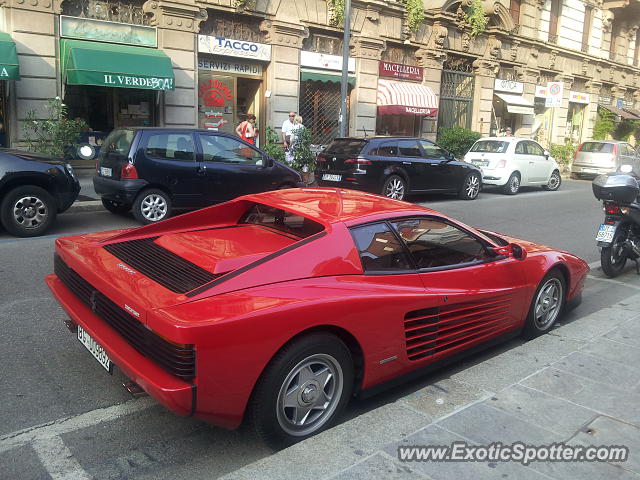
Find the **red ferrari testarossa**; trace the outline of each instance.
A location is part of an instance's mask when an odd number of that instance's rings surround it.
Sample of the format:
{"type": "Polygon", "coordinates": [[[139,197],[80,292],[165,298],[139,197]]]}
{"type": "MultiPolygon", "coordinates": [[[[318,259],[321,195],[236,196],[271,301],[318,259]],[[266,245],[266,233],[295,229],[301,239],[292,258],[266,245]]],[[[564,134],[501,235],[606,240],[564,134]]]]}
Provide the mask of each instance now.
{"type": "Polygon", "coordinates": [[[114,365],[164,406],[182,415],[192,415],[225,428],[236,428],[247,417],[270,445],[281,448],[333,425],[351,396],[370,393],[521,333],[530,338],[549,331],[564,310],[579,303],[589,266],[572,254],[466,226],[433,210],[371,194],[339,189],[303,188],[248,195],[229,202],[139,228],[60,238],[56,240],[55,271],[45,281],[70,317],[68,325],[107,371],[114,365]]]}

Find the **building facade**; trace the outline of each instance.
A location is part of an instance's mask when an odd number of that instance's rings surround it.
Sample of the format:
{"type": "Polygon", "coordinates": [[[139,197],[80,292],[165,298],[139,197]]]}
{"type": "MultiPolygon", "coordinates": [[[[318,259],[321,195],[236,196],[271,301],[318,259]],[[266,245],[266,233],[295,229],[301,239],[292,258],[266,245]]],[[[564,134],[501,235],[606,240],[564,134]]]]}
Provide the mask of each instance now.
{"type": "MultiPolygon", "coordinates": [[[[263,143],[267,126],[278,130],[290,111],[299,112],[319,143],[326,143],[339,133],[342,34],[332,2],[311,0],[4,0],[0,12],[0,54],[0,112],[6,145],[21,145],[22,123],[33,109],[42,118],[48,99],[61,96],[73,117],[85,120],[92,130],[91,141],[99,143],[109,130],[122,126],[198,127],[230,132],[249,112],[257,115],[263,143]]],[[[519,135],[535,138],[546,144],[590,140],[599,107],[609,109],[617,119],[640,119],[640,0],[505,0],[481,2],[489,21],[482,33],[474,36],[465,13],[468,0],[431,0],[425,3],[425,20],[416,30],[409,28],[405,4],[400,1],[353,1],[349,69],[348,127],[350,135],[399,134],[435,138],[438,128],[460,125],[490,136],[509,126],[519,135]]]]}

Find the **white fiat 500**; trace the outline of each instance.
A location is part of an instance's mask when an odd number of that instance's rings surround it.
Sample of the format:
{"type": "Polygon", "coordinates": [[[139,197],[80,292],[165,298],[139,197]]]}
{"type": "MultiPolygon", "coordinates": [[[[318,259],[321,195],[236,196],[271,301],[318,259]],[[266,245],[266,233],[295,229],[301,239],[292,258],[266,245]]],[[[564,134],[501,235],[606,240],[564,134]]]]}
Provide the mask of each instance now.
{"type": "Polygon", "coordinates": [[[516,194],[522,186],[540,186],[547,190],[557,190],[561,183],[560,169],[557,163],[543,147],[535,141],[529,139],[514,137],[490,137],[477,140],[463,159],[481,168],[484,185],[492,185],[502,187],[503,193],[512,195],[516,194]]]}

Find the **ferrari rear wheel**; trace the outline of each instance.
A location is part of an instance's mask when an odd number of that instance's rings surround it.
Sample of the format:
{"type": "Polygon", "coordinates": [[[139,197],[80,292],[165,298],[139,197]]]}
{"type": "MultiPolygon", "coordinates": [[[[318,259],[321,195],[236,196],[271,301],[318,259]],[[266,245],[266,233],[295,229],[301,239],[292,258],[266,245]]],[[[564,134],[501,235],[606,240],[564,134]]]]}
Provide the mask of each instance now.
{"type": "Polygon", "coordinates": [[[531,339],[550,331],[564,309],[565,299],[566,283],[564,277],[560,271],[553,269],[541,281],[534,295],[526,321],[523,334],[527,338],[531,339]]]}
{"type": "Polygon", "coordinates": [[[275,449],[284,448],[316,434],[333,425],[344,409],[351,395],[354,380],[353,363],[349,350],[339,338],[327,333],[314,333],[299,339],[284,347],[272,360],[259,380],[254,391],[249,409],[250,419],[259,436],[270,446],[275,449]]]}

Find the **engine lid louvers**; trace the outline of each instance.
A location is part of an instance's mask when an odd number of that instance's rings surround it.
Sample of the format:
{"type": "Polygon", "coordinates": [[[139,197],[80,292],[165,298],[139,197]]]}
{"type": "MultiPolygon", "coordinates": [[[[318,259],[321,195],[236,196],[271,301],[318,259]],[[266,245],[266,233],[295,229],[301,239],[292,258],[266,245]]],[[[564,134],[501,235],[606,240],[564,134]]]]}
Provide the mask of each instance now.
{"type": "Polygon", "coordinates": [[[104,249],[128,265],[159,284],[176,293],[186,293],[214,280],[220,276],[212,273],[160,246],[155,241],[158,237],[147,238],[127,241],[105,245],[104,249]]]}

